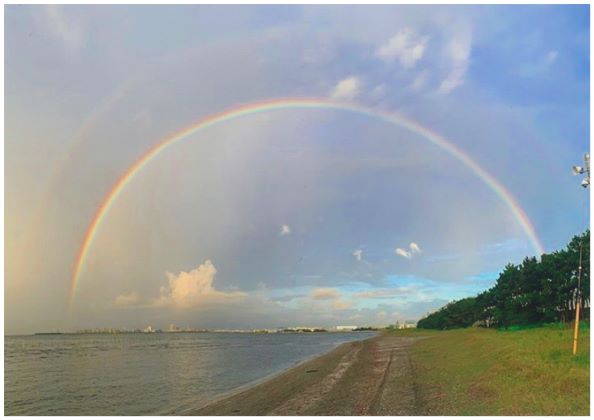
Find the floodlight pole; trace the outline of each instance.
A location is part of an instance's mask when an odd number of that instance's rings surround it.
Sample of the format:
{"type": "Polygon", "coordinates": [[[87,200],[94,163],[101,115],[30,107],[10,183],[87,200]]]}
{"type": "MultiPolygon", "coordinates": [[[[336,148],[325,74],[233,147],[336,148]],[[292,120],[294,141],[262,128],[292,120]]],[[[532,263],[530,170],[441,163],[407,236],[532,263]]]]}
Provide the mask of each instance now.
{"type": "Polygon", "coordinates": [[[577,352],[579,325],[580,303],[581,298],[580,287],[582,267],[582,238],[580,238],[580,251],[578,271],[577,295],[576,304],[576,316],[574,328],[573,345],[573,355],[575,356],[577,352]]]}
{"type": "MultiPolygon", "coordinates": [[[[579,248],[579,261],[577,283],[576,310],[576,315],[574,327],[573,344],[573,355],[575,356],[577,352],[578,337],[579,329],[579,321],[580,309],[581,293],[580,289],[581,283],[582,266],[583,246],[583,239],[580,235],[579,248]]],[[[589,154],[584,154],[585,169],[580,169],[579,173],[586,172],[586,176],[581,184],[584,188],[588,188],[590,183],[590,163],[589,154]]]]}

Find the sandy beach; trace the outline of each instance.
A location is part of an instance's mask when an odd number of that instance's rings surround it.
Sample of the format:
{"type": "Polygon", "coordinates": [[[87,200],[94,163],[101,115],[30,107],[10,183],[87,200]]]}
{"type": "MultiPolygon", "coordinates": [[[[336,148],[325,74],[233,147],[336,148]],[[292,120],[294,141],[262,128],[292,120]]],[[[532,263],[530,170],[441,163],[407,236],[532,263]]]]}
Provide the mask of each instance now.
{"type": "Polygon", "coordinates": [[[210,403],[203,407],[183,413],[189,415],[240,415],[244,416],[263,415],[413,415],[419,414],[413,367],[409,353],[410,347],[419,337],[398,337],[387,335],[381,335],[368,340],[344,344],[326,354],[301,364],[262,383],[210,403]]]}

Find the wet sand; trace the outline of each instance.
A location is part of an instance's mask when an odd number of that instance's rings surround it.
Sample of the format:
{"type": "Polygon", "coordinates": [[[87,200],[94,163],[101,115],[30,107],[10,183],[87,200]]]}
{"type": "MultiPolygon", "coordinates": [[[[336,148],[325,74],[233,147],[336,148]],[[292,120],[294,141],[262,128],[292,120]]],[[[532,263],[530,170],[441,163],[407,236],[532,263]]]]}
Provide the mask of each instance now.
{"type": "Polygon", "coordinates": [[[270,415],[419,415],[415,377],[409,354],[410,347],[419,338],[381,335],[364,341],[343,344],[327,354],[306,362],[249,389],[243,390],[202,407],[182,414],[195,415],[239,415],[243,416],[270,415]]]}

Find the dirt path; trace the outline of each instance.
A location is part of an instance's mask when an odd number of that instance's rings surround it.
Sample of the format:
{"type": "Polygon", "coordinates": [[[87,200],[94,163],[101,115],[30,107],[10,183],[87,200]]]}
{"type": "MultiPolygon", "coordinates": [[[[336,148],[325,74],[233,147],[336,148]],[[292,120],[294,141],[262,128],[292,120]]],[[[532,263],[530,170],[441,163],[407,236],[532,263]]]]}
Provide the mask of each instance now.
{"type": "Polygon", "coordinates": [[[411,364],[409,353],[410,347],[418,338],[384,335],[370,340],[345,344],[325,355],[300,365],[266,382],[188,413],[192,415],[344,415],[419,415],[418,409],[414,370],[411,364]]]}

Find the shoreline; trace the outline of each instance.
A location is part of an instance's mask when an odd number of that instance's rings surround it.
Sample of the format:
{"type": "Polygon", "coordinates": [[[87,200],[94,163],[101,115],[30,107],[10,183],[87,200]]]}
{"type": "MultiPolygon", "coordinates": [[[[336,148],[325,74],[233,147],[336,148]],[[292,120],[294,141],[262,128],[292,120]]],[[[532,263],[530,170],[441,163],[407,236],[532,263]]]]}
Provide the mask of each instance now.
{"type": "Polygon", "coordinates": [[[217,404],[224,400],[234,397],[242,393],[253,389],[268,382],[276,379],[276,378],[293,370],[302,368],[306,364],[315,360],[331,354],[344,346],[355,343],[360,343],[378,338],[382,333],[378,331],[374,336],[338,344],[332,348],[320,353],[308,357],[276,372],[271,373],[261,378],[254,380],[216,396],[211,399],[191,408],[187,408],[180,410],[175,409],[169,412],[164,415],[182,415],[180,416],[191,415],[195,412],[204,409],[209,406],[217,404]]]}
{"type": "Polygon", "coordinates": [[[243,416],[264,415],[360,415],[364,414],[387,415],[416,414],[416,395],[409,355],[409,348],[419,338],[390,336],[385,334],[380,334],[370,338],[341,344],[326,353],[315,356],[281,372],[266,377],[231,391],[195,408],[171,413],[173,415],[239,415],[243,416]],[[387,396],[398,392],[400,396],[409,397],[396,399],[387,396]]]}

